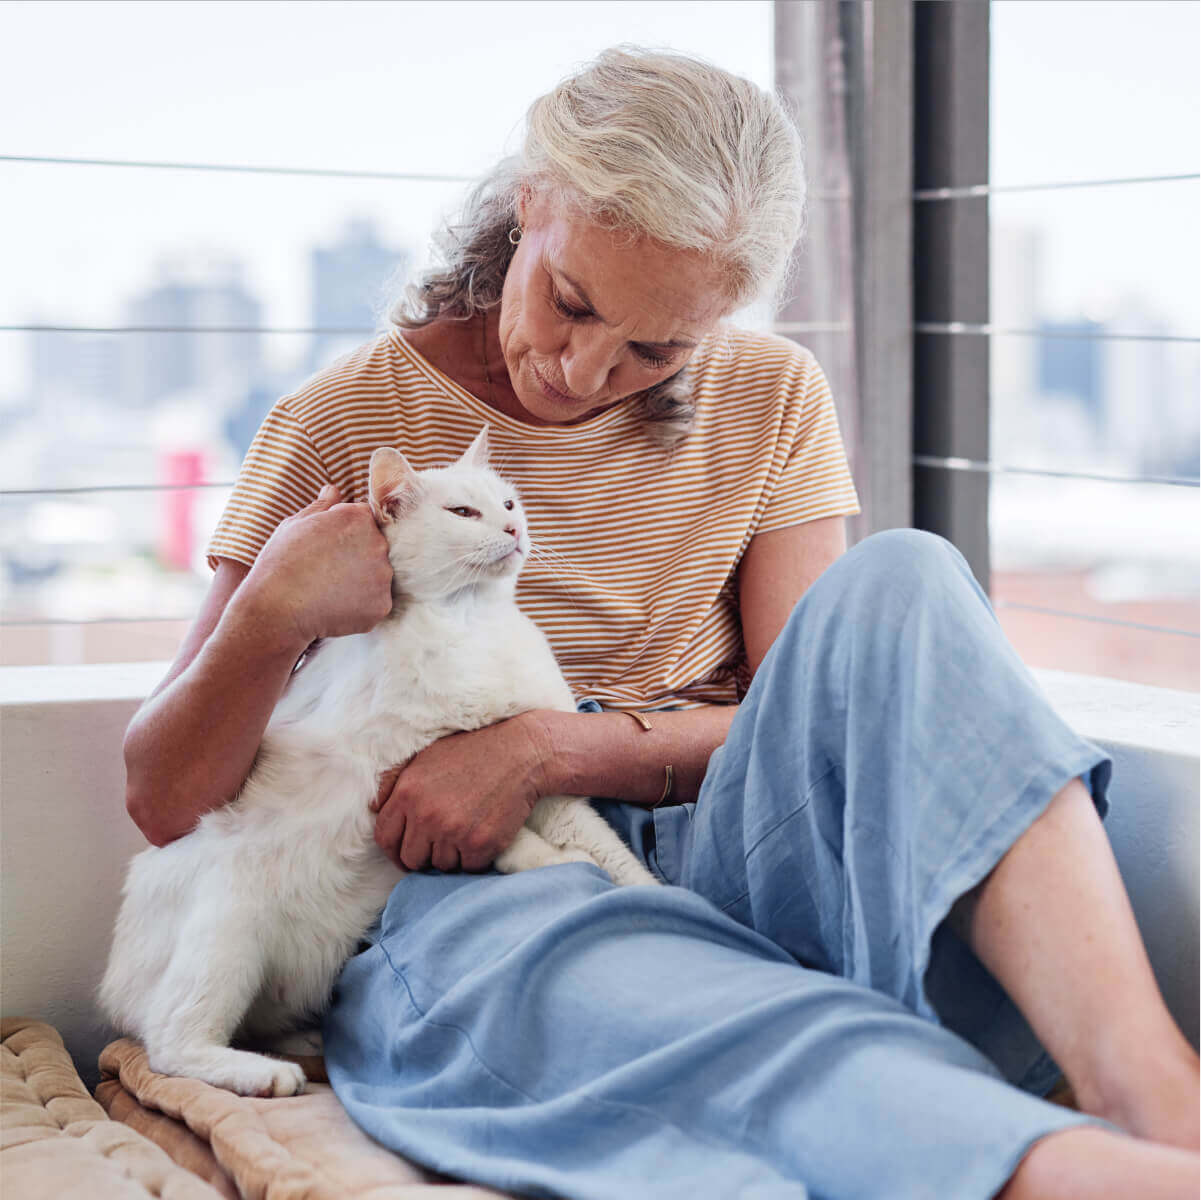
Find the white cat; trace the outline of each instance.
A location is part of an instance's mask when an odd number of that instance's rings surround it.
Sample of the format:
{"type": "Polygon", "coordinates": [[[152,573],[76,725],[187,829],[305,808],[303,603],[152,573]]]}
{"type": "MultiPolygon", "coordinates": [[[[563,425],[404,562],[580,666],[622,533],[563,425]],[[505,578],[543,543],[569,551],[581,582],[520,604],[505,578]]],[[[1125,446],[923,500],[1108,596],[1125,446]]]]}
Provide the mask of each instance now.
{"type": "MultiPolygon", "coordinates": [[[[536,707],[574,712],[573,699],[543,635],[516,607],[513,588],[530,545],[515,490],[486,467],[486,429],[456,464],[416,473],[396,450],[378,449],[370,463],[369,504],[387,540],[394,573],[394,613],[370,632],[323,642],[294,676],[271,717],[250,775],[234,802],[205,815],[192,833],[164,847],[146,849],[132,860],[100,1000],[113,1025],[143,1040],[152,1070],[201,1079],[243,1094],[290,1095],[303,1090],[304,1073],[292,1063],[228,1046],[236,1032],[257,1039],[295,1026],[322,1011],[338,971],[403,874],[373,842],[374,814],[368,811],[382,773],[446,734],[483,726],[536,707]]],[[[657,883],[611,828],[583,799],[543,798],[495,866],[504,873],[571,861],[594,861],[621,884],[657,883]]]]}

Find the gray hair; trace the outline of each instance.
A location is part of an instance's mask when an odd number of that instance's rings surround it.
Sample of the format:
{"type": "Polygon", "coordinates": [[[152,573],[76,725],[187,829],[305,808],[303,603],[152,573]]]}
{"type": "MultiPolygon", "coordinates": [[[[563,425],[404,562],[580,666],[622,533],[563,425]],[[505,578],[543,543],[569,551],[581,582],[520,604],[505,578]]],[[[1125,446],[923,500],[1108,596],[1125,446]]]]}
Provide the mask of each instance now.
{"type": "MultiPolygon", "coordinates": [[[[548,190],[603,228],[710,256],[726,282],[733,309],[780,286],[803,227],[805,190],[799,134],[777,99],[746,80],[689,55],[621,46],[611,48],[530,106],[522,152],[502,161],[469,192],[460,219],[448,225],[434,241],[442,263],[424,274],[388,312],[392,323],[416,329],[438,319],[468,319],[499,304],[506,272],[515,250],[507,235],[517,222],[518,197],[548,190]]],[[[648,430],[667,443],[678,440],[691,424],[692,401],[684,370],[649,390],[640,398],[648,430]]]]}

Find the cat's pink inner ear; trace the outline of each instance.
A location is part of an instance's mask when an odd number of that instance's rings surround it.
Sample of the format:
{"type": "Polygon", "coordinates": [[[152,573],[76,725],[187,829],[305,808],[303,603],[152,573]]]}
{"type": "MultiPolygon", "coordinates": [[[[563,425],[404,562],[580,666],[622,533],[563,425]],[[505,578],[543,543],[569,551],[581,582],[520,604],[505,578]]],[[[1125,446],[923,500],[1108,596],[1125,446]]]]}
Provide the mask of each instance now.
{"type": "Polygon", "coordinates": [[[416,505],[419,480],[415,471],[401,453],[390,447],[381,447],[374,452],[370,461],[368,497],[371,510],[377,522],[381,524],[395,520],[416,505]]]}
{"type": "Polygon", "coordinates": [[[476,467],[486,467],[487,463],[489,450],[488,441],[488,427],[484,426],[460,459],[460,464],[476,467]]]}

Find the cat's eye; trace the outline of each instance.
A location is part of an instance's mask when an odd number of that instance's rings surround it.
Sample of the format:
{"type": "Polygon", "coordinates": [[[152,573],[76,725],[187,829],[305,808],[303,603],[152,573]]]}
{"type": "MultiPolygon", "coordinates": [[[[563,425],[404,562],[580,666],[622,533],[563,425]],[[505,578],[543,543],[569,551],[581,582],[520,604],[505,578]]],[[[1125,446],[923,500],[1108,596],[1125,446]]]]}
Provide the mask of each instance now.
{"type": "Polygon", "coordinates": [[[506,499],[504,502],[503,507],[507,510],[511,511],[514,507],[514,503],[512,499],[506,499]]]}
{"type": "Polygon", "coordinates": [[[482,515],[479,510],[468,506],[447,506],[446,511],[450,512],[457,516],[467,518],[478,518],[482,515]]]}

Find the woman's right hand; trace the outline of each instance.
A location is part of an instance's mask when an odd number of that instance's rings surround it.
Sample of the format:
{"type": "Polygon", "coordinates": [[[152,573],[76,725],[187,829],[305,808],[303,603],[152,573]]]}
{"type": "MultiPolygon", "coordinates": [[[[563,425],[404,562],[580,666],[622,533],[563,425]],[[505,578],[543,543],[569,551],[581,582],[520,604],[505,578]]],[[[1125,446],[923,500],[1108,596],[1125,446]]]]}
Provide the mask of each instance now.
{"type": "Polygon", "coordinates": [[[309,506],[281,522],[263,547],[238,592],[239,606],[253,606],[283,637],[307,645],[320,638],[366,632],[389,614],[392,607],[392,568],[389,561],[387,543],[366,504],[342,503],[338,489],[329,483],[309,506]]]}
{"type": "Polygon", "coordinates": [[[390,612],[392,571],[387,558],[387,545],[365,504],[342,503],[337,489],[330,485],[310,505],[282,523],[261,550],[253,568],[222,558],[205,601],[167,676],[135,716],[126,733],[127,809],[149,841],[161,846],[191,830],[202,815],[235,797],[252,765],[268,721],[300,654],[317,638],[367,631],[390,612]]]}

